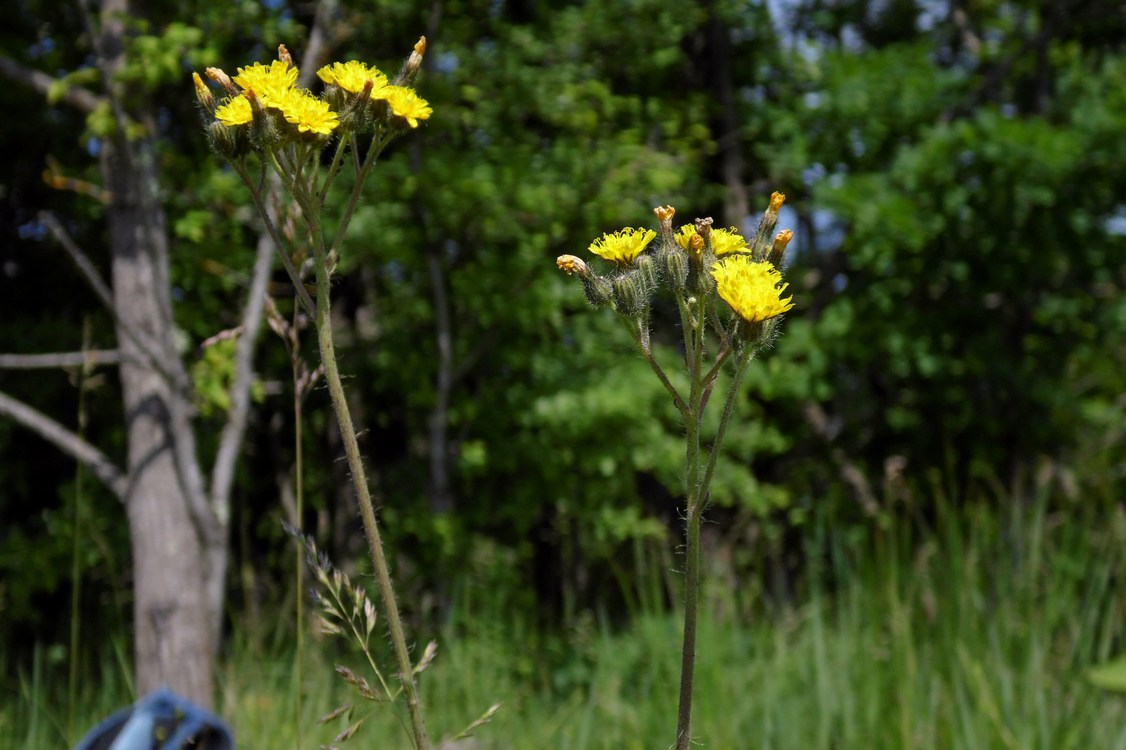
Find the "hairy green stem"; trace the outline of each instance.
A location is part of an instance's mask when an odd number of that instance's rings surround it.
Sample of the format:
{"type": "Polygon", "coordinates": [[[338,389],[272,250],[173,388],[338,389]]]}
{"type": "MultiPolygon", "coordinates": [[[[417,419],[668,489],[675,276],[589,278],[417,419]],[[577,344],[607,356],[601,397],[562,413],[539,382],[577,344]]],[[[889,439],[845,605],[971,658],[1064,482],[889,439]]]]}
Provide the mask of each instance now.
{"type": "Polygon", "coordinates": [[[690,728],[691,724],[700,579],[700,528],[702,513],[702,502],[698,494],[699,488],[695,480],[699,470],[699,415],[693,415],[688,419],[687,458],[689,495],[686,521],[685,584],[685,600],[681,672],[676,739],[676,750],[687,750],[691,740],[690,728]]]}
{"type": "Polygon", "coordinates": [[[702,485],[705,491],[709,488],[716,464],[720,446],[725,435],[744,376],[750,362],[754,357],[754,350],[748,347],[748,351],[740,356],[734,378],[728,392],[717,433],[713,441],[712,448],[702,485]]]}
{"type": "Polygon", "coordinates": [[[400,615],[396,601],[389,567],[376,518],[356,435],[338,369],[332,335],[330,313],[330,277],[318,213],[314,210],[306,217],[312,225],[314,241],[317,296],[315,323],[326,380],[342,437],[379,590],[399,671],[399,678],[405,694],[413,733],[413,743],[416,750],[428,750],[429,746],[424,723],[421,704],[400,615]]]}
{"type": "MultiPolygon", "coordinates": [[[[304,611],[303,613],[305,552],[304,545],[298,544],[296,560],[297,595],[296,600],[296,626],[295,681],[295,750],[301,750],[301,720],[303,697],[302,692],[304,611]]],[[[300,382],[299,355],[296,343],[290,353],[294,386],[295,450],[295,486],[296,516],[294,526],[300,530],[303,526],[303,504],[304,496],[303,473],[303,437],[302,404],[304,396],[300,382]]],[[[294,328],[296,329],[296,312],[294,318],[294,328]]]]}
{"type": "Polygon", "coordinates": [[[254,184],[244,166],[237,162],[231,162],[235,170],[251,194],[258,212],[265,224],[276,250],[302,304],[310,315],[315,317],[316,307],[290,257],[287,246],[273,222],[266,208],[262,193],[254,184]]]}
{"type": "Polygon", "coordinates": [[[655,358],[648,343],[642,336],[637,322],[632,318],[621,316],[642,354],[673,399],[677,409],[687,418],[688,410],[688,405],[667,376],[663,369],[655,358]]]}
{"type": "Polygon", "coordinates": [[[694,316],[685,304],[684,319],[691,321],[692,325],[684,329],[686,353],[691,381],[689,408],[686,414],[686,483],[687,489],[685,575],[685,600],[681,674],[676,741],[676,750],[687,750],[691,740],[691,725],[700,580],[700,526],[704,502],[704,488],[700,481],[700,433],[702,418],[704,383],[701,374],[703,356],[705,311],[700,308],[694,316]]]}

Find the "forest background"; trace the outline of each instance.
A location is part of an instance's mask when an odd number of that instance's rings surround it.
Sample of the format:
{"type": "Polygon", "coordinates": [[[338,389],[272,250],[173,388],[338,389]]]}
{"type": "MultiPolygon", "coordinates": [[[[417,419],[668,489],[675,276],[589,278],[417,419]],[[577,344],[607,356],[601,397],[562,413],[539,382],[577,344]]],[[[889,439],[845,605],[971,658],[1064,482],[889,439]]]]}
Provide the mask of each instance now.
{"type": "MultiPolygon", "coordinates": [[[[174,348],[191,382],[195,444],[204,465],[220,454],[232,409],[239,327],[261,232],[247,193],[206,147],[189,72],[269,61],[283,41],[301,64],[318,7],[329,56],[396,67],[422,33],[430,44],[419,89],[435,108],[430,121],[383,156],[342,250],[334,294],[338,345],[408,619],[419,643],[435,634],[447,644],[526,639],[497,656],[516,685],[535,684],[549,696],[583,695],[610,638],[642,636],[649,622],[677,609],[682,433],[666,395],[609,312],[593,312],[553,260],[622,225],[651,226],[657,204],[750,232],[772,189],[787,194],[779,226],[795,229],[785,271],[796,303],[774,348],[752,366],[717,471],[706,535],[711,617],[738,633],[767,624],[790,633],[868,585],[896,601],[872,632],[918,640],[965,603],[960,622],[1013,622],[1011,641],[947,644],[969,685],[1003,679],[974,648],[1004,652],[1042,638],[1046,664],[1029,679],[1062,686],[1064,701],[1123,716],[1123,707],[1084,683],[1084,670],[1123,651],[1126,425],[1126,12],[1119,2],[699,2],[574,2],[174,3],[137,0],[124,27],[128,101],[143,100],[167,231],[174,348]]],[[[39,702],[66,713],[60,685],[110,671],[122,675],[118,703],[129,702],[134,574],[129,522],[111,483],[13,415],[16,401],[57,422],[124,467],[129,441],[112,353],[95,368],[38,366],[24,354],[120,350],[115,318],[58,243],[64,232],[108,278],[113,254],[101,158],[114,137],[112,115],[75,93],[101,87],[90,19],[80,5],[19,0],[0,31],[5,119],[0,157],[0,353],[0,667],[0,732],[28,741],[39,702]]],[[[294,504],[294,385],[286,343],[266,328],[253,349],[253,381],[230,483],[219,662],[282,651],[295,632],[294,545],[280,521],[303,527],[344,571],[365,574],[364,547],[326,393],[314,388],[303,398],[304,512],[294,504]]],[[[1025,730],[1045,746],[1126,746],[1121,732],[1090,744],[1068,723],[1026,727],[1015,704],[969,692],[1002,747],[1025,730]]],[[[266,288],[286,318],[294,292],[277,269],[266,288]]],[[[94,709],[45,730],[66,736],[94,709]]],[[[931,746],[918,739],[914,723],[892,747],[931,746]]],[[[317,364],[310,332],[297,350],[317,364]]]]}

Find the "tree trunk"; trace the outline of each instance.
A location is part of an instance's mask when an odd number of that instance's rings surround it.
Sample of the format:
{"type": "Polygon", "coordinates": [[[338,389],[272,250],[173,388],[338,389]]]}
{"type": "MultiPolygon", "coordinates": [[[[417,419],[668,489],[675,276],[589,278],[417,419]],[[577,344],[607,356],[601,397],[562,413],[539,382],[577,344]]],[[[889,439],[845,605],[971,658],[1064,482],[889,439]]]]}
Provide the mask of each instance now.
{"type": "MultiPolygon", "coordinates": [[[[120,369],[127,433],[127,472],[130,480],[124,499],[130,530],[134,576],[135,667],[138,693],[144,694],[164,684],[203,706],[211,705],[212,665],[227,562],[226,530],[209,508],[195,449],[188,378],[175,348],[169,279],[167,229],[159,189],[152,135],[156,132],[150,106],[130,107],[129,117],[147,127],[148,136],[130,141],[123,135],[124,103],[116,98],[118,133],[104,141],[100,167],[113,199],[108,210],[114,300],[119,346],[124,359],[120,369]]],[[[102,6],[99,44],[109,85],[124,62],[123,24],[130,15],[127,0],[108,0],[102,6]]]]}

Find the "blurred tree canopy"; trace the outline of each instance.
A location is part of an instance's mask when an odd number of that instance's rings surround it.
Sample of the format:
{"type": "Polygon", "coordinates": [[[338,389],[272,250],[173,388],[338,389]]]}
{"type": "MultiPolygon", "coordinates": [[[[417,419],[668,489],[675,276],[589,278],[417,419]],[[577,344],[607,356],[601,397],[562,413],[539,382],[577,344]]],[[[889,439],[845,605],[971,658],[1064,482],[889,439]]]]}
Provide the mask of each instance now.
{"type": "MultiPolygon", "coordinates": [[[[671,203],[685,221],[700,215],[747,230],[773,188],[789,196],[780,226],[795,226],[788,272],[797,303],[774,350],[753,368],[715,480],[717,533],[748,573],[811,513],[829,514],[842,529],[906,510],[928,512],[935,491],[1019,501],[1052,474],[1079,499],[1112,497],[1122,486],[1126,332],[1126,67],[1123,7],[1113,2],[829,2],[520,2],[342,3],[332,24],[333,57],[394,66],[422,33],[430,42],[420,89],[435,109],[424,131],[395,145],[384,158],[342,253],[336,296],[340,342],[378,499],[404,575],[443,608],[489,583],[506,600],[566,609],[637,596],[631,570],[674,539],[683,459],[675,410],[610,314],[593,312],[552,261],[623,225],[654,225],[651,207],[671,203]]],[[[129,42],[144,62],[129,71],[159,107],[161,192],[174,234],[173,289],[182,341],[203,394],[223,377],[223,351],[199,348],[212,335],[234,327],[258,232],[247,194],[207,148],[194,110],[189,71],[268,61],[284,41],[300,64],[310,8],[279,0],[225,5],[150,1],[129,42]]],[[[1,96],[9,113],[0,166],[2,252],[0,350],[10,353],[77,350],[90,320],[89,348],[113,349],[112,324],[36,216],[52,209],[95,260],[106,261],[103,208],[82,181],[94,182],[100,124],[38,95],[9,72],[1,96]]],[[[0,420],[0,611],[12,635],[52,638],[68,578],[75,476],[70,460],[8,420],[0,420]]],[[[282,596],[290,547],[280,530],[292,477],[293,391],[283,342],[267,336],[258,351],[260,385],[238,480],[232,543],[242,567],[232,578],[238,606],[282,596]]],[[[362,548],[324,392],[314,391],[304,406],[309,510],[301,522],[343,560],[362,548]]],[[[22,0],[0,34],[3,56],[78,85],[91,77],[77,10],[22,0]]],[[[128,573],[121,509],[87,477],[83,574],[95,582],[86,605],[120,607],[128,573]]],[[[0,386],[68,425],[78,424],[79,398],[74,375],[3,370],[0,386]]],[[[86,435],[111,455],[123,442],[115,372],[104,368],[86,385],[86,435]]],[[[205,414],[224,408],[221,397],[206,402],[200,450],[216,450],[205,414]]],[[[293,304],[280,274],[272,292],[285,316],[293,304]]]]}

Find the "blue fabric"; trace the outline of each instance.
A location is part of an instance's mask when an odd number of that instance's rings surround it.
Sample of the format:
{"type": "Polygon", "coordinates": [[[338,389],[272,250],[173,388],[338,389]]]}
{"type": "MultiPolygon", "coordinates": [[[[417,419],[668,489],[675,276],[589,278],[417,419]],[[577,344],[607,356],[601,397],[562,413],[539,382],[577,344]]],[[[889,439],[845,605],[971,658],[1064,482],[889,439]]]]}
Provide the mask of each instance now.
{"type": "Polygon", "coordinates": [[[199,750],[234,750],[232,732],[220,718],[163,687],[146,696],[130,707],[117,712],[97,725],[75,746],[75,750],[199,750]]]}

